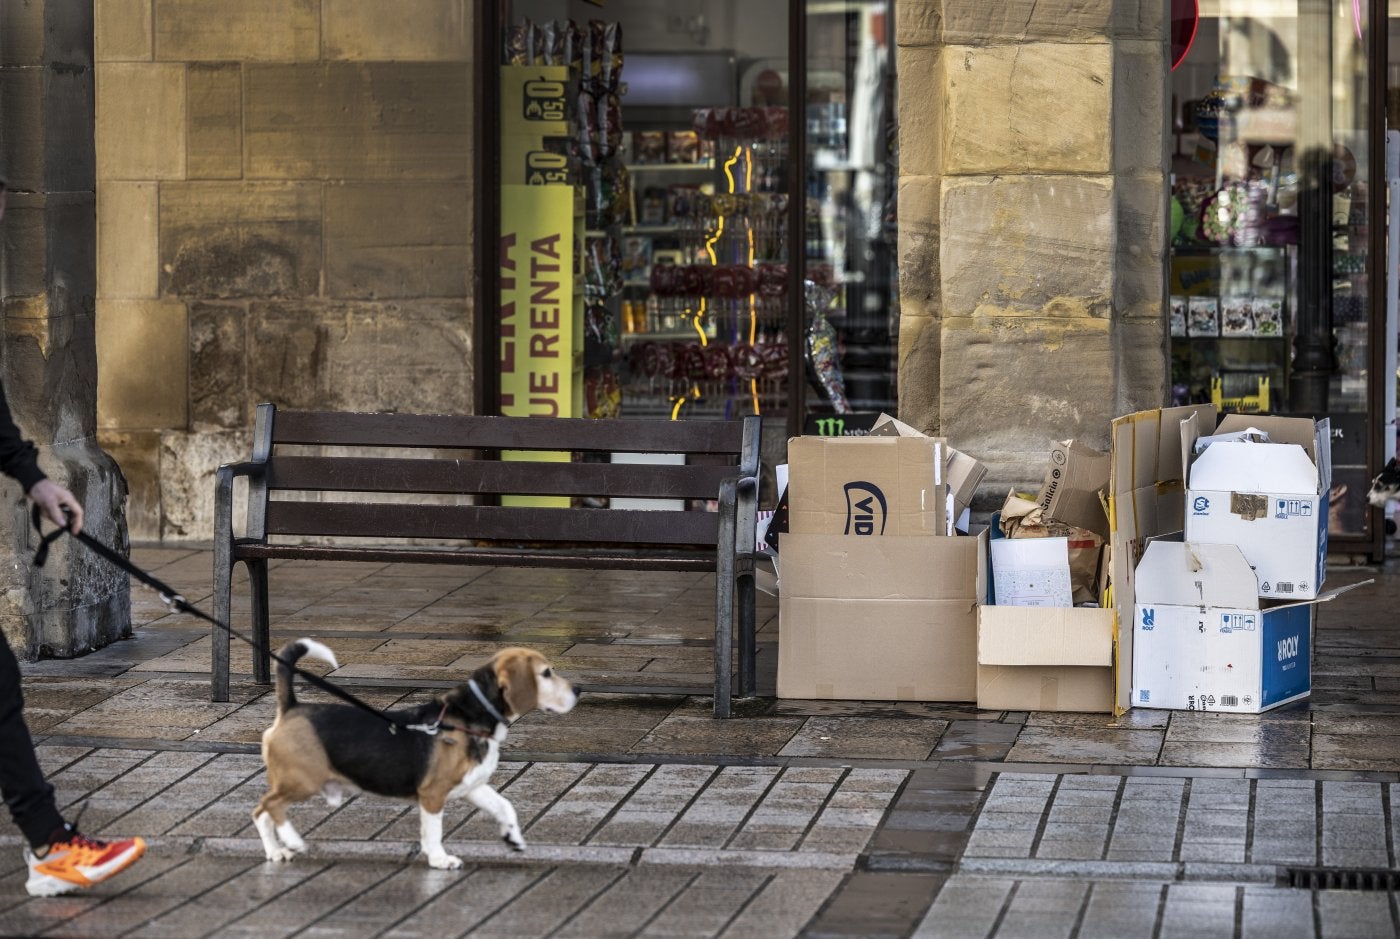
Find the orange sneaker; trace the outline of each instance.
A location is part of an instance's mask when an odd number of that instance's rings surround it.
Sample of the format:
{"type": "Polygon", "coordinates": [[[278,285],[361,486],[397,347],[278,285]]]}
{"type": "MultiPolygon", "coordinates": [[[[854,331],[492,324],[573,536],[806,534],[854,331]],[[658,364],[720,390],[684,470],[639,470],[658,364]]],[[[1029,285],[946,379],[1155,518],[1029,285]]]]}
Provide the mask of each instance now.
{"type": "Polygon", "coordinates": [[[144,854],[147,845],[140,837],[106,842],[72,832],[65,840],[53,843],[44,857],[36,857],[27,846],[24,853],[30,873],[25,887],[31,896],[54,896],[89,887],[107,879],[126,869],[144,854]]]}

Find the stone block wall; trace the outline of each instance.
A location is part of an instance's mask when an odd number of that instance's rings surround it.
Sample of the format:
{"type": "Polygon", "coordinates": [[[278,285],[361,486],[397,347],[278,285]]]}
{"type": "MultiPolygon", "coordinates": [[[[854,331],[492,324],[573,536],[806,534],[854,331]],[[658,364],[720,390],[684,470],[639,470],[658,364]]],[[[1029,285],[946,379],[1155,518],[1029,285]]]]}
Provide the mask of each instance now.
{"type": "Polygon", "coordinates": [[[212,534],[212,471],[221,462],[247,458],[253,407],[263,400],[287,407],[460,413],[472,411],[471,292],[473,281],[473,0],[95,0],[98,421],[101,441],[122,466],[130,485],[129,515],[132,539],[207,540],[212,534]]]}
{"type": "MultiPolygon", "coordinates": [[[[40,466],[48,476],[70,489],[85,507],[85,530],[120,551],[126,544],[125,481],[115,462],[97,446],[94,293],[95,286],[92,118],[93,113],[92,6],[90,0],[28,0],[0,5],[0,171],[7,179],[8,205],[0,230],[0,306],[4,335],[0,345],[0,375],[14,417],[23,434],[38,446],[40,466]]],[[[27,500],[14,480],[0,476],[0,629],[20,657],[78,655],[130,634],[130,597],[128,576],[67,538],[56,543],[44,568],[31,565],[37,541],[32,532],[27,500]]]]}
{"type": "Polygon", "coordinates": [[[896,13],[900,139],[899,240],[901,307],[899,383],[901,417],[916,426],[945,436],[991,467],[981,507],[998,507],[1009,485],[1037,484],[1051,442],[1072,437],[1106,449],[1110,419],[1121,413],[1164,403],[1167,387],[1165,307],[1169,82],[1165,0],[1014,0],[994,4],[955,0],[898,0],[896,13]]]}

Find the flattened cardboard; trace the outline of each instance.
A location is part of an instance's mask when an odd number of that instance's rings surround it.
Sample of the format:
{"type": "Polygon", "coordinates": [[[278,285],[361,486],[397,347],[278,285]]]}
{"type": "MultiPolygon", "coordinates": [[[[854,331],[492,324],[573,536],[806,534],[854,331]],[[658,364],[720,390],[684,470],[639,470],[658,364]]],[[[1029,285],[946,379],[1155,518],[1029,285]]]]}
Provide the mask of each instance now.
{"type": "Polygon", "coordinates": [[[1330,489],[1330,425],[1328,421],[1232,414],[1223,421],[1216,435],[1257,427],[1269,433],[1269,443],[1223,441],[1211,444],[1190,466],[1185,527],[1186,541],[1237,544],[1257,576],[1258,595],[1270,599],[1287,600],[1316,598],[1325,579],[1328,526],[1327,494],[1330,489]]]}
{"type": "Polygon", "coordinates": [[[1113,421],[1110,472],[1110,598],[1117,615],[1115,633],[1115,712],[1120,714],[1132,707],[1134,567],[1149,538],[1183,529],[1186,464],[1183,452],[1190,447],[1184,439],[1192,427],[1215,428],[1217,411],[1211,404],[1182,407],[1150,410],[1121,417],[1113,421]]]}
{"type": "MultiPolygon", "coordinates": [[[[974,458],[950,446],[948,450],[947,479],[954,498],[954,517],[958,518],[968,508],[988,470],[986,466],[974,458]]],[[[911,426],[887,414],[881,414],[868,433],[875,436],[929,437],[911,426]]]]}
{"type": "Polygon", "coordinates": [[[1141,707],[1245,713],[1258,713],[1309,695],[1313,608],[1360,584],[1334,590],[1308,601],[1261,608],[1248,561],[1237,545],[1152,541],[1137,569],[1137,593],[1132,631],[1135,635],[1134,704],[1141,707]]]}
{"type": "Polygon", "coordinates": [[[801,437],[790,439],[788,449],[790,511],[789,532],[794,533],[863,536],[926,536],[947,535],[950,524],[946,472],[947,444],[942,438],[868,436],[839,438],[801,437]]]}
{"type": "Polygon", "coordinates": [[[1022,608],[984,605],[978,608],[978,707],[984,709],[1110,712],[1114,710],[1114,636],[1116,615],[1113,609],[1071,608],[1022,608]]]}
{"type": "Polygon", "coordinates": [[[1043,510],[1046,517],[1108,537],[1110,528],[1102,496],[1108,487],[1110,470],[1110,456],[1073,441],[1065,441],[1051,448],[1045,479],[1036,500],[1043,510]]]}
{"type": "Polygon", "coordinates": [[[976,644],[976,610],[986,590],[986,536],[931,538],[917,536],[855,539],[846,536],[790,533],[783,538],[778,675],[778,696],[789,698],[949,701],[974,701],[977,693],[976,644]]]}

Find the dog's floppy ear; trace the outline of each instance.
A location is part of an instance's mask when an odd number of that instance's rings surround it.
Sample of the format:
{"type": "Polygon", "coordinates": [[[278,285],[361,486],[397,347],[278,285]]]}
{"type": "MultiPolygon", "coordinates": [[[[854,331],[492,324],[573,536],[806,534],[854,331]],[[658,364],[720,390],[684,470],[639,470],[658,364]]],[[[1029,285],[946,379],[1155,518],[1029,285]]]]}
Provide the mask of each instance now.
{"type": "Polygon", "coordinates": [[[518,717],[534,709],[538,700],[537,680],[534,669],[535,655],[526,649],[507,649],[498,655],[495,668],[497,680],[501,688],[510,716],[518,717]]]}

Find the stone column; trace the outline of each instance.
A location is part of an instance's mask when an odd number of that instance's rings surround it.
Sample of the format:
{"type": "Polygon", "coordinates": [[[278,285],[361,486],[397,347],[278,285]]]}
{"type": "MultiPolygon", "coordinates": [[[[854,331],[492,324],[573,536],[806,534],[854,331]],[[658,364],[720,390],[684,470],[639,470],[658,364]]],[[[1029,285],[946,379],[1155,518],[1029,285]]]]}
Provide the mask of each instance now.
{"type": "Polygon", "coordinates": [[[899,0],[897,12],[900,139],[900,413],[908,423],[943,435],[991,467],[984,498],[999,505],[1007,485],[1036,482],[1050,442],[1073,437],[1106,448],[1110,420],[1121,412],[1164,403],[1167,381],[1165,305],[1169,75],[1166,0],[1007,0],[998,4],[961,0],[899,0]]]}
{"type": "MultiPolygon", "coordinates": [[[[94,324],[95,228],[93,124],[92,0],[30,0],[0,4],[0,150],[10,187],[7,216],[0,224],[0,297],[4,331],[0,372],[17,424],[40,448],[40,465],[49,476],[70,488],[85,506],[87,532],[124,551],[127,539],[123,510],[127,486],[116,464],[96,446],[96,365],[94,324]]],[[[20,657],[78,655],[131,633],[128,577],[68,538],[56,544],[45,569],[31,568],[32,553],[37,541],[30,529],[27,501],[15,481],[0,477],[0,626],[20,657]]]]}

